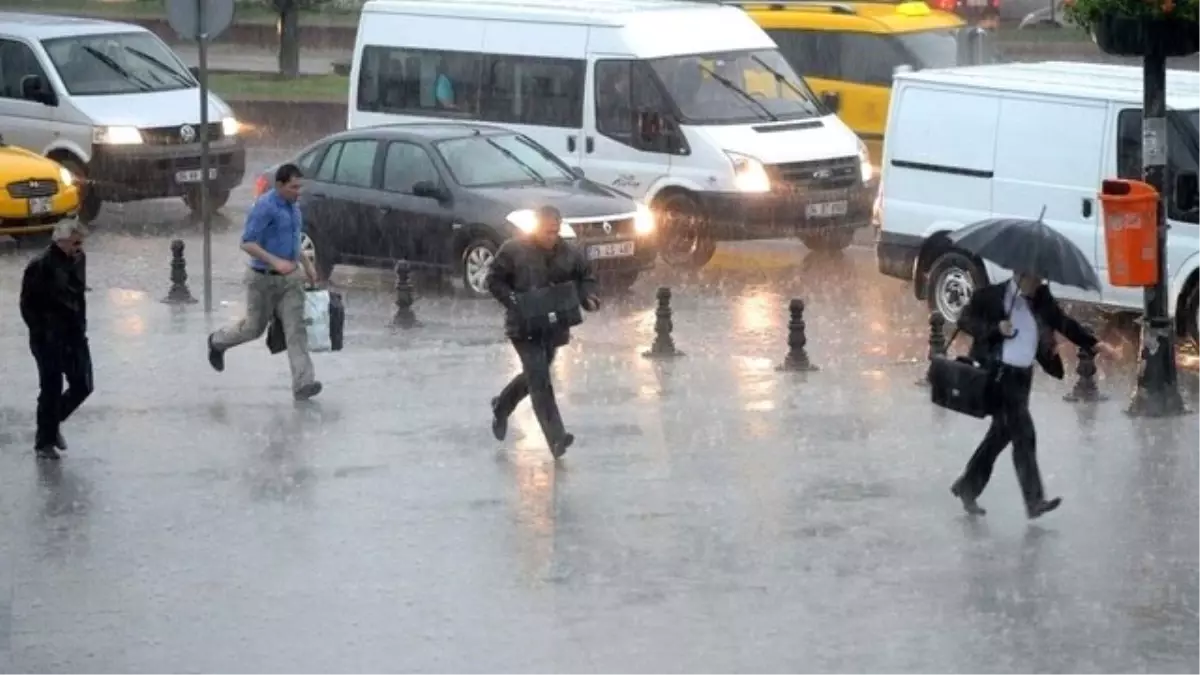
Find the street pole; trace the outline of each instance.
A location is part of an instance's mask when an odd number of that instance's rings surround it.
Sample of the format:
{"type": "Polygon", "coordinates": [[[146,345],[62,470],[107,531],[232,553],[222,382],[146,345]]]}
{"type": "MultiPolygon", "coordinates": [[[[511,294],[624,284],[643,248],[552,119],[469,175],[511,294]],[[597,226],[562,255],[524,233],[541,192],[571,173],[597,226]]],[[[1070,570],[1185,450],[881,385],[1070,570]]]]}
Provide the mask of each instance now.
{"type": "Polygon", "coordinates": [[[1159,193],[1157,224],[1157,276],[1155,286],[1144,288],[1144,310],[1137,382],[1128,411],[1130,415],[1154,417],[1184,414],[1186,409],[1178,387],[1173,327],[1168,310],[1167,245],[1168,228],[1166,215],[1173,187],[1167,184],[1167,144],[1168,122],[1166,118],[1166,59],[1160,20],[1145,19],[1142,28],[1146,33],[1143,73],[1143,101],[1142,156],[1144,180],[1159,193]]]}
{"type": "Polygon", "coordinates": [[[209,168],[210,164],[209,121],[207,70],[207,50],[208,34],[204,27],[206,23],[205,10],[206,0],[196,0],[198,30],[199,81],[200,101],[201,153],[201,185],[199,204],[202,222],[203,252],[203,264],[204,270],[203,287],[204,309],[207,314],[212,312],[212,295],[211,224],[209,204],[209,168]]]}

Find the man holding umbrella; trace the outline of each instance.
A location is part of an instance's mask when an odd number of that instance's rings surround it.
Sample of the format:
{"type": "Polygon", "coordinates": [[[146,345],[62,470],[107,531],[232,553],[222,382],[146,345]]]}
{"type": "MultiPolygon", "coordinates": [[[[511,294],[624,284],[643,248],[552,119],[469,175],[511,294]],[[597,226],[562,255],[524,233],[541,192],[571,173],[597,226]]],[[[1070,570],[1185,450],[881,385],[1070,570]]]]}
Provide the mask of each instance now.
{"type": "Polygon", "coordinates": [[[976,502],[989,481],[996,458],[1010,442],[1013,446],[1013,459],[1030,520],[1058,508],[1062,498],[1046,499],[1036,458],[1036,434],[1029,406],[1034,361],[1056,380],[1064,377],[1064,365],[1055,345],[1054,332],[1060,333],[1081,348],[1116,356],[1118,350],[1098,340],[1078,322],[1065,314],[1049,290],[1047,280],[1098,291],[1100,283],[1085,255],[1063,236],[1039,221],[1008,219],[989,220],[962,229],[951,237],[956,247],[1014,271],[1014,278],[975,291],[958,322],[959,329],[973,337],[970,357],[995,373],[992,424],[951,490],[969,514],[981,515],[986,512],[976,502]]]}

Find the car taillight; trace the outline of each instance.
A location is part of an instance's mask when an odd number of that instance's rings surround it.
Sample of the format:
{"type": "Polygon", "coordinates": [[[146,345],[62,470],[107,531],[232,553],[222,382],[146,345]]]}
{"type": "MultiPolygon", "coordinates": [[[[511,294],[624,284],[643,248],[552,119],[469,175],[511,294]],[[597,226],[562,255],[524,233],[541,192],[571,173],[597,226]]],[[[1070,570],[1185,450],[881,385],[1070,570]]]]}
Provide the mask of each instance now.
{"type": "Polygon", "coordinates": [[[254,195],[256,198],[265,193],[268,189],[268,182],[266,176],[259,176],[255,182],[255,188],[254,195]]]}

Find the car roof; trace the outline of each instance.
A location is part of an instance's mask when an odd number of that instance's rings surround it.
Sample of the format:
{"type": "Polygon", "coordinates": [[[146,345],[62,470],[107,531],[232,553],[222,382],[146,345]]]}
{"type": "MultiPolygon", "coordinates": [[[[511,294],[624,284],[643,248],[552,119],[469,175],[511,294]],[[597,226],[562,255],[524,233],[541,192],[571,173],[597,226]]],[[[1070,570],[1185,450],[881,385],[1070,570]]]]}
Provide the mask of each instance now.
{"type": "Polygon", "coordinates": [[[966,23],[955,14],[934,8],[919,0],[911,0],[895,2],[887,1],[787,0],[734,0],[725,3],[740,6],[765,28],[776,29],[850,30],[854,32],[890,34],[963,27],[966,23]]]}
{"type": "Polygon", "coordinates": [[[510,129],[495,125],[470,122],[439,121],[386,124],[364,127],[348,130],[329,136],[325,140],[344,140],[358,138],[397,140],[415,140],[433,142],[480,135],[495,135],[517,133],[510,129]]]}
{"type": "Polygon", "coordinates": [[[626,26],[647,21],[655,22],[659,25],[670,25],[674,15],[684,13],[729,11],[722,8],[718,2],[690,0],[580,0],[370,0],[363,5],[363,14],[382,13],[436,15],[492,20],[511,20],[598,26],[626,26]]]}
{"type": "Polygon", "coordinates": [[[36,40],[85,35],[124,33],[140,33],[149,32],[145,28],[135,24],[58,14],[43,14],[12,12],[0,12],[0,33],[36,40]]]}

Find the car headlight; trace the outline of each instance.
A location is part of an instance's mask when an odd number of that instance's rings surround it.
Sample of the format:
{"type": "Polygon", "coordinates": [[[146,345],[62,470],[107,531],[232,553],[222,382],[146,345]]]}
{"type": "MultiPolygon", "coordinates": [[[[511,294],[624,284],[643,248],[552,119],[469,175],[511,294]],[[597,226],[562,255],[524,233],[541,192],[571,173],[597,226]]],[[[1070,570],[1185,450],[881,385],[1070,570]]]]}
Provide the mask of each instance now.
{"type": "MultiPolygon", "coordinates": [[[[536,212],[530,209],[522,209],[508,213],[506,220],[511,224],[523,232],[528,233],[532,232],[537,226],[537,216],[536,212]]],[[[561,225],[559,234],[563,239],[575,238],[576,234],[572,227],[564,221],[561,225]]]]}
{"type": "Polygon", "coordinates": [[[59,180],[61,184],[68,187],[74,184],[75,178],[73,174],[69,170],[64,167],[60,167],[59,172],[59,180]]]}
{"type": "Polygon", "coordinates": [[[739,191],[751,193],[763,193],[771,191],[770,179],[761,161],[747,155],[726,150],[725,153],[731,162],[734,172],[734,185],[739,191]]]}
{"type": "Polygon", "coordinates": [[[236,118],[232,117],[226,117],[222,119],[222,132],[224,137],[236,136],[240,131],[240,124],[236,118]]]}
{"type": "Polygon", "coordinates": [[[110,127],[98,127],[93,130],[93,143],[104,145],[136,145],[144,143],[140,132],[136,127],[126,126],[112,126],[110,127]]]}
{"type": "Polygon", "coordinates": [[[655,226],[655,219],[652,211],[645,204],[638,204],[637,207],[634,220],[634,226],[636,234],[641,235],[648,235],[654,232],[655,226]]]}
{"type": "Polygon", "coordinates": [[[874,170],[871,160],[869,150],[865,143],[860,138],[858,141],[858,151],[860,162],[860,169],[861,179],[864,184],[869,182],[873,178],[874,170]]]}

